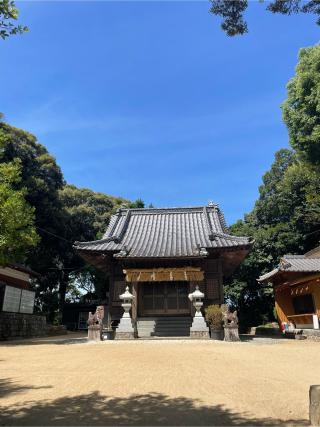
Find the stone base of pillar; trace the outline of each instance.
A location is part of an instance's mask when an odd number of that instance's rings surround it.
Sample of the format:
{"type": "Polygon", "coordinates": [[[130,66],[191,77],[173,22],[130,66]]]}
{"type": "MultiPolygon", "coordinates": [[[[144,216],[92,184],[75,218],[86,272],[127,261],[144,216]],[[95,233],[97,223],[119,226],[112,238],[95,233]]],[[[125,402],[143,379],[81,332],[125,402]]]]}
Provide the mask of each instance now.
{"type": "Polygon", "coordinates": [[[240,341],[238,327],[238,325],[225,325],[224,328],[224,341],[234,342],[236,341],[240,341]]]}
{"type": "Polygon", "coordinates": [[[102,339],[102,325],[91,325],[89,326],[88,327],[88,340],[91,341],[101,341],[102,339]]]}
{"type": "Polygon", "coordinates": [[[207,331],[194,331],[190,330],[190,338],[195,339],[209,339],[209,332],[207,331]]]}
{"type": "Polygon", "coordinates": [[[114,340],[128,340],[135,339],[135,335],[134,332],[128,332],[116,331],[114,340]]]}
{"type": "Polygon", "coordinates": [[[310,385],[309,396],[309,412],[310,422],[311,426],[320,426],[320,385],[312,385],[311,387],[310,385]]]}

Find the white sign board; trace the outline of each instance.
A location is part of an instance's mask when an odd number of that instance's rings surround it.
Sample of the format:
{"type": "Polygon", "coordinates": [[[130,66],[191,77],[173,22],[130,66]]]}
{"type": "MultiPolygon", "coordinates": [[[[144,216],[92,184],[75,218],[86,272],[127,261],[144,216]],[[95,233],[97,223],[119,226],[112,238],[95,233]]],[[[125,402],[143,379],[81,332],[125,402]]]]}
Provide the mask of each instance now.
{"type": "Polygon", "coordinates": [[[5,291],[3,303],[3,311],[14,312],[19,312],[21,295],[21,289],[20,289],[13,287],[7,285],[5,288],[5,291]]]}
{"type": "Polygon", "coordinates": [[[22,290],[21,297],[20,308],[20,312],[23,313],[28,313],[32,314],[33,313],[35,294],[35,292],[27,290],[22,290]]]}

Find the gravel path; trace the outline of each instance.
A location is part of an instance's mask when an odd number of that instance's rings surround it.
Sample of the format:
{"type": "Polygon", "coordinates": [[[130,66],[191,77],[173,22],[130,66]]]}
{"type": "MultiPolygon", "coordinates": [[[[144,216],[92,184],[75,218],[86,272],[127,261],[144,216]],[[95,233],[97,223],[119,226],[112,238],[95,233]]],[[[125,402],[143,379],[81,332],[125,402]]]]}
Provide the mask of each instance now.
{"type": "Polygon", "coordinates": [[[308,392],[310,384],[320,384],[319,343],[289,340],[231,343],[207,341],[176,340],[113,341],[97,343],[86,343],[84,338],[67,337],[15,342],[0,345],[0,425],[254,425],[308,425],[308,392]]]}

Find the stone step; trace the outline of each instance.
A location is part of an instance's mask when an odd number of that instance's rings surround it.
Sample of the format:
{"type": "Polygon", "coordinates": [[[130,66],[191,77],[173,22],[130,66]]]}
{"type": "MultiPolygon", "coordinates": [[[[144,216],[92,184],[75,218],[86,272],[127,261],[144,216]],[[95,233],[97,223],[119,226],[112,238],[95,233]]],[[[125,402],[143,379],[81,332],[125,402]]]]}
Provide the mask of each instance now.
{"type": "Polygon", "coordinates": [[[171,317],[149,318],[139,318],[137,322],[138,337],[177,337],[182,336],[186,337],[190,336],[190,329],[192,322],[191,317],[171,317]]]}
{"type": "Polygon", "coordinates": [[[152,323],[148,324],[144,323],[142,324],[138,322],[137,325],[139,327],[148,327],[146,328],[153,327],[189,327],[191,326],[191,322],[187,322],[183,323],[182,322],[178,323],[152,323]]]}
{"type": "Polygon", "coordinates": [[[191,324],[192,322],[191,318],[186,318],[188,319],[175,319],[169,320],[165,319],[149,320],[139,320],[138,318],[137,323],[140,325],[156,325],[154,324],[161,325],[171,325],[180,324],[184,325],[187,324],[191,324]]]}
{"type": "Polygon", "coordinates": [[[146,321],[153,320],[179,320],[191,319],[191,316],[186,315],[186,316],[158,316],[142,317],[138,317],[137,320],[148,320],[146,321]]]}

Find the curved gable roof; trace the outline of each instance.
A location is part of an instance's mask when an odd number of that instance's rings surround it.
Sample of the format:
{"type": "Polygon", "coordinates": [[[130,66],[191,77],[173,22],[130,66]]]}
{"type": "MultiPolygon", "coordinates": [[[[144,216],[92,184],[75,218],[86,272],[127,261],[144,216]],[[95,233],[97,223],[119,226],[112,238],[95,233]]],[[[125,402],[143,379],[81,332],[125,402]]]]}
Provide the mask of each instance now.
{"type": "Polygon", "coordinates": [[[155,208],[143,209],[120,209],[112,217],[106,233],[101,240],[89,242],[75,242],[75,248],[79,251],[114,252],[116,257],[137,258],[149,258],[194,257],[203,254],[208,249],[242,247],[240,246],[251,247],[248,237],[240,237],[229,235],[223,214],[216,204],[203,207],[175,208],[159,209],[155,208]]]}

